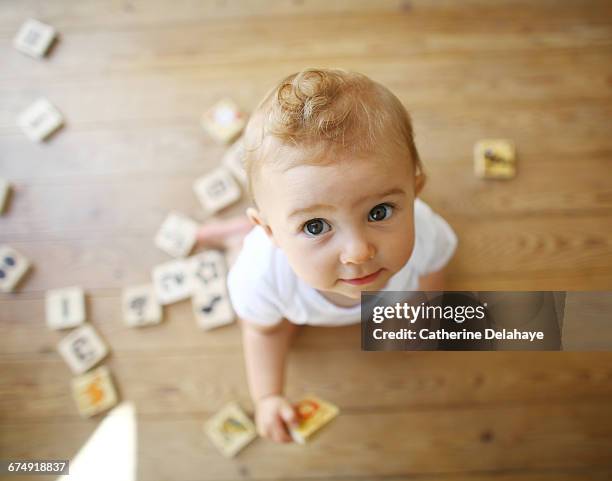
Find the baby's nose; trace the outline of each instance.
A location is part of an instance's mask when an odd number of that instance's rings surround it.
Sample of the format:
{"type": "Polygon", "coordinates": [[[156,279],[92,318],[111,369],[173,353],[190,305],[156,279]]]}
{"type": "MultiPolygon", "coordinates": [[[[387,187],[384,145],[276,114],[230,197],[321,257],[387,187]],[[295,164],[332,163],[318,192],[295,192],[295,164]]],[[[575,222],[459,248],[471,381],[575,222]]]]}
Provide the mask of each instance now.
{"type": "Polygon", "coordinates": [[[376,254],[376,250],[374,246],[365,239],[359,238],[355,238],[346,244],[341,254],[340,259],[342,264],[347,264],[351,263],[356,264],[361,264],[373,259],[376,254]]]}

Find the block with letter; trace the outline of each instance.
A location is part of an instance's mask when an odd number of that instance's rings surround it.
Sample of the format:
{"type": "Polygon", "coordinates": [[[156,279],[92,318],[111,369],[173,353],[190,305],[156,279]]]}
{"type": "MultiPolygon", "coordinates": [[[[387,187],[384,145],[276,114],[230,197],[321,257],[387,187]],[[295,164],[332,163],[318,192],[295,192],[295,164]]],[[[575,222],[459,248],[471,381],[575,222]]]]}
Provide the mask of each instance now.
{"type": "Polygon", "coordinates": [[[516,176],[516,154],[514,144],[508,140],[498,139],[492,139],[488,140],[482,140],[476,143],[474,149],[474,167],[476,175],[483,178],[500,179],[508,179],[516,176]]]}
{"type": "Polygon", "coordinates": [[[224,255],[220,250],[209,249],[186,259],[187,270],[189,278],[190,286],[191,291],[205,290],[218,285],[225,285],[227,274],[227,268],[224,255]]]}
{"type": "Polygon", "coordinates": [[[77,404],[78,410],[83,417],[90,417],[107,410],[117,404],[117,396],[116,392],[109,369],[105,366],[101,366],[88,373],[75,377],[71,383],[73,396],[77,404]]]}
{"type": "Polygon", "coordinates": [[[213,213],[218,211],[234,203],[240,199],[241,195],[240,187],[228,171],[221,167],[208,174],[197,179],[194,184],[194,190],[200,202],[206,211],[213,213]]]}
{"type": "Polygon", "coordinates": [[[3,214],[7,205],[10,194],[11,189],[11,185],[5,178],[0,178],[0,215],[3,214]]]}
{"type": "Polygon", "coordinates": [[[200,328],[207,330],[230,324],[235,321],[235,317],[227,291],[224,285],[218,285],[211,289],[195,291],[192,295],[192,304],[197,323],[200,328]]]}
{"type": "Polygon", "coordinates": [[[22,25],[13,40],[14,47],[21,52],[35,58],[40,58],[44,57],[55,39],[57,35],[57,31],[51,26],[35,19],[28,19],[22,25]]]}
{"type": "Polygon", "coordinates": [[[177,212],[171,212],[166,218],[162,224],[155,237],[155,242],[156,246],[173,257],[185,257],[191,252],[196,241],[196,235],[199,227],[197,222],[184,215],[177,212]]]}
{"type": "Polygon", "coordinates": [[[68,287],[68,288],[49,290],[46,294],[46,314],[47,326],[52,329],[63,329],[75,327],[85,322],[86,313],[85,312],[85,297],[84,290],[79,287],[68,287]]]}
{"type": "Polygon", "coordinates": [[[204,329],[210,329],[232,323],[235,317],[229,298],[226,285],[227,268],[224,255],[221,251],[213,250],[208,250],[187,259],[192,296],[192,305],[195,317],[199,326],[204,329]]]}
{"type": "Polygon", "coordinates": [[[191,295],[191,289],[186,262],[183,258],[158,265],[153,268],[152,275],[155,294],[159,304],[166,305],[186,299],[191,295]]]}
{"type": "Polygon", "coordinates": [[[155,324],[159,324],[162,319],[162,309],[157,299],[153,285],[148,284],[124,288],[122,295],[122,305],[123,317],[126,324],[131,327],[137,327],[155,324]]]}
{"type": "Polygon", "coordinates": [[[80,374],[87,371],[94,366],[108,354],[108,348],[100,337],[91,325],[86,324],[73,331],[60,341],[58,348],[60,353],[71,369],[76,374],[80,374]]]}
{"type": "Polygon", "coordinates": [[[294,405],[296,410],[299,422],[299,426],[290,428],[291,435],[294,441],[298,443],[303,444],[315,433],[337,416],[339,412],[338,407],[313,395],[308,395],[294,405]]]}
{"type": "Polygon", "coordinates": [[[245,152],[242,138],[236,141],[226,152],[223,157],[222,163],[234,176],[243,186],[247,186],[247,174],[244,165],[244,160],[245,152]]]}
{"type": "Polygon", "coordinates": [[[0,292],[11,292],[15,290],[20,282],[31,267],[31,263],[25,256],[15,249],[7,245],[0,245],[0,292]]]}
{"type": "Polygon", "coordinates": [[[255,426],[251,420],[235,402],[231,402],[226,405],[217,413],[205,423],[204,428],[205,432],[214,444],[222,453],[225,457],[233,457],[257,437],[255,426]]]}
{"type": "Polygon", "coordinates": [[[63,125],[63,118],[61,114],[54,105],[44,98],[40,98],[31,105],[18,116],[18,124],[30,140],[40,142],[48,137],[63,125]]]}
{"type": "Polygon", "coordinates": [[[241,111],[237,104],[230,99],[223,99],[219,101],[203,114],[201,121],[202,126],[206,132],[219,142],[228,143],[235,139],[242,131],[246,125],[247,115],[241,111]]]}

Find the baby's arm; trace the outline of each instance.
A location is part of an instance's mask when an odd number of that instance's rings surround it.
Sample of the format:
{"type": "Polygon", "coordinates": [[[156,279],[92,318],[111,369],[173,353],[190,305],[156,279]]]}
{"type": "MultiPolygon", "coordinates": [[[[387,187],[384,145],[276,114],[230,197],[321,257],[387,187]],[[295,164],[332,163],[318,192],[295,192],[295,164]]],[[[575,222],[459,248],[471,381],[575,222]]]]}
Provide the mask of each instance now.
{"type": "Polygon", "coordinates": [[[295,411],[283,395],[284,376],[286,361],[291,340],[298,327],[285,319],[281,323],[270,328],[263,328],[247,321],[241,320],[247,376],[250,391],[255,407],[256,424],[260,435],[277,442],[288,442],[292,440],[285,425],[296,421],[295,411]]]}

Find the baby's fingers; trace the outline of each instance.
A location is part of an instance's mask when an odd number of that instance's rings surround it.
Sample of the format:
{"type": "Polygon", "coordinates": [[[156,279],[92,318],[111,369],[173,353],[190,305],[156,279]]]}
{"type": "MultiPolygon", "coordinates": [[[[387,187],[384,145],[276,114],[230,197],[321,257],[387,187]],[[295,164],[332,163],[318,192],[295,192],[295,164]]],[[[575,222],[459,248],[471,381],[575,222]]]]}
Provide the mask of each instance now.
{"type": "Polygon", "coordinates": [[[285,423],[281,417],[278,417],[272,427],[272,435],[271,439],[276,442],[283,443],[287,443],[293,441],[288,431],[288,429],[285,423]]]}
{"type": "Polygon", "coordinates": [[[281,407],[280,411],[280,415],[286,424],[292,426],[296,426],[299,424],[298,417],[294,408],[287,402],[281,407]]]}

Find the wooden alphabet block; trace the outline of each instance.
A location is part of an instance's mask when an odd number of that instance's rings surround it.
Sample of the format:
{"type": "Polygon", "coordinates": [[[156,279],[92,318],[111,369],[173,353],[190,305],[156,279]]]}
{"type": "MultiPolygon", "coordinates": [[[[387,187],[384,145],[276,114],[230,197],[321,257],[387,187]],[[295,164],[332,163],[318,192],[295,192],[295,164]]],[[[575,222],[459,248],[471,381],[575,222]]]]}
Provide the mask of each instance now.
{"type": "Polygon", "coordinates": [[[204,424],[204,430],[212,442],[221,452],[225,457],[233,457],[257,437],[255,426],[251,420],[235,402],[230,402],[204,424]]]}
{"type": "Polygon", "coordinates": [[[40,142],[48,137],[63,125],[63,118],[60,112],[46,99],[40,98],[18,116],[18,124],[30,140],[40,142]]]}
{"type": "Polygon", "coordinates": [[[223,156],[222,163],[234,176],[238,180],[242,186],[246,186],[248,181],[247,178],[247,173],[244,166],[244,160],[245,152],[242,137],[232,144],[223,156]]]}
{"type": "Polygon", "coordinates": [[[225,286],[227,274],[227,270],[225,258],[222,252],[217,250],[207,250],[190,257],[186,260],[187,270],[189,278],[191,292],[210,289],[219,285],[225,286]]]}
{"type": "Polygon", "coordinates": [[[206,132],[219,142],[228,143],[237,137],[242,131],[246,125],[247,117],[239,108],[236,103],[229,99],[222,99],[203,114],[201,121],[202,126],[206,132]]]}
{"type": "Polygon", "coordinates": [[[235,317],[227,291],[224,285],[218,285],[210,289],[195,291],[192,295],[192,305],[197,324],[201,328],[206,330],[230,324],[234,321],[235,317]]]}
{"type": "Polygon", "coordinates": [[[153,267],[152,275],[156,298],[161,305],[166,305],[186,299],[191,295],[191,288],[188,276],[187,265],[184,260],[175,260],[153,267]]]}
{"type": "Polygon", "coordinates": [[[112,407],[117,404],[117,395],[109,369],[105,365],[100,367],[86,374],[77,377],[72,380],[72,392],[80,414],[84,417],[91,417],[112,407]]]}
{"type": "Polygon", "coordinates": [[[197,179],[194,184],[194,190],[204,209],[210,213],[216,212],[232,204],[240,199],[241,195],[240,187],[229,173],[223,168],[218,168],[210,173],[197,179]]]}
{"type": "Polygon", "coordinates": [[[14,47],[21,52],[35,58],[43,58],[56,37],[57,33],[55,29],[51,26],[34,19],[28,19],[22,25],[13,40],[14,47]]]}
{"type": "Polygon", "coordinates": [[[79,374],[85,372],[95,365],[108,354],[108,349],[102,340],[90,324],[86,324],[73,331],[60,341],[58,346],[58,350],[73,372],[79,374]]]}
{"type": "Polygon", "coordinates": [[[162,310],[160,304],[158,303],[153,285],[148,284],[146,285],[135,286],[124,289],[122,297],[123,317],[126,324],[131,327],[137,327],[155,324],[159,324],[162,319],[162,310]]]}
{"type": "Polygon", "coordinates": [[[0,178],[0,215],[3,214],[8,203],[9,196],[10,196],[11,185],[5,178],[0,178]]]}
{"type": "Polygon", "coordinates": [[[476,143],[474,149],[474,167],[476,175],[483,178],[506,179],[514,177],[516,173],[516,161],[515,148],[513,144],[507,140],[496,139],[492,140],[482,140],[476,143]]]}
{"type": "Polygon", "coordinates": [[[13,248],[7,245],[0,245],[0,292],[10,292],[14,291],[21,280],[31,267],[30,261],[23,255],[13,248]]]}
{"type": "Polygon", "coordinates": [[[187,259],[187,265],[190,284],[190,290],[192,294],[192,305],[197,324],[204,329],[210,329],[232,323],[235,317],[226,287],[227,268],[225,258],[221,251],[213,250],[208,250],[187,259]]]}
{"type": "Polygon", "coordinates": [[[47,324],[50,329],[63,329],[75,327],[85,322],[85,297],[83,289],[79,287],[71,287],[67,288],[50,290],[46,294],[46,316],[47,324]]]}
{"type": "Polygon", "coordinates": [[[315,396],[309,395],[298,402],[294,406],[296,410],[299,422],[298,426],[294,428],[290,428],[291,435],[295,442],[303,444],[316,432],[338,415],[339,411],[338,407],[315,396]]]}
{"type": "Polygon", "coordinates": [[[165,219],[156,235],[155,240],[156,246],[173,257],[185,257],[191,252],[196,241],[196,236],[199,226],[196,222],[186,216],[176,212],[172,212],[165,219]]]}

